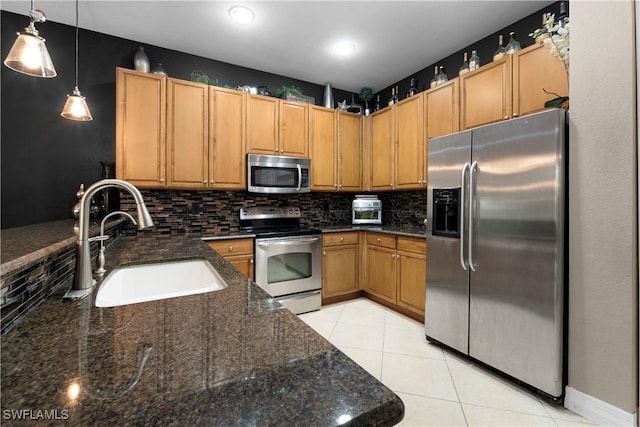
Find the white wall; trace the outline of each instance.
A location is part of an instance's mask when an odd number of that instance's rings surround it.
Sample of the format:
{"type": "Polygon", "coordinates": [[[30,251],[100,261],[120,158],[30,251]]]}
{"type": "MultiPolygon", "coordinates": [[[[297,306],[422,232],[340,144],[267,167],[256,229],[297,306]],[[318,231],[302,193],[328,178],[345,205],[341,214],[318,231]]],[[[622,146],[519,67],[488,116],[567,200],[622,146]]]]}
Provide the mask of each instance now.
{"type": "Polygon", "coordinates": [[[630,0],[617,1],[571,1],[570,147],[569,160],[570,179],[569,332],[569,387],[614,406],[629,414],[635,414],[638,404],[638,318],[637,197],[638,193],[636,107],[634,2],[630,0]]]}

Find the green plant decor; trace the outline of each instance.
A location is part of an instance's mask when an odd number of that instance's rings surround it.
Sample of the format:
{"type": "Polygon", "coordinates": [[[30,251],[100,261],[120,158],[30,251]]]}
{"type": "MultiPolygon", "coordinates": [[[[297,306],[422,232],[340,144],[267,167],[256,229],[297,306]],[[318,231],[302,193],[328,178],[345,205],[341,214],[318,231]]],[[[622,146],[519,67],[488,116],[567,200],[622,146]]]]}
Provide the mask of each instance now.
{"type": "Polygon", "coordinates": [[[359,94],[359,98],[366,103],[366,102],[370,101],[373,97],[373,92],[371,88],[367,87],[363,87],[360,92],[359,94]]]}
{"type": "Polygon", "coordinates": [[[282,87],[276,90],[275,95],[276,98],[282,98],[288,93],[290,93],[294,95],[303,95],[302,91],[298,88],[294,86],[292,86],[288,87],[283,85],[282,87]]]}

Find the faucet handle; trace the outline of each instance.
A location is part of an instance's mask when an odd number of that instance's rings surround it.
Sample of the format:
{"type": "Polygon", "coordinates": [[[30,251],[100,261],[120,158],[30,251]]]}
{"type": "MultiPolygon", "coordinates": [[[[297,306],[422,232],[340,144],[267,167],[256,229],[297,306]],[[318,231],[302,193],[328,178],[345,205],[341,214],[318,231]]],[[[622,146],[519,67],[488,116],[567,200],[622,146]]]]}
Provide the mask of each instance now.
{"type": "Polygon", "coordinates": [[[97,235],[99,236],[95,236],[88,239],[89,242],[100,241],[105,241],[109,239],[109,235],[97,235]]]}

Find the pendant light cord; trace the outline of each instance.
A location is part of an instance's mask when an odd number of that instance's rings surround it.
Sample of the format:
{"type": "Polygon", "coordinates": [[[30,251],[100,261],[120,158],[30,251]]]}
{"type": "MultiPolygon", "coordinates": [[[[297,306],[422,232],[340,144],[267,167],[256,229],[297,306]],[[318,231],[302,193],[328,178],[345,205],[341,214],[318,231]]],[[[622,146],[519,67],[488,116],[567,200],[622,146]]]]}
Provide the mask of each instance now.
{"type": "Polygon", "coordinates": [[[75,86],[77,89],[78,85],[78,52],[79,48],[78,39],[78,1],[80,0],[76,0],[76,22],[75,43],[75,86]]]}

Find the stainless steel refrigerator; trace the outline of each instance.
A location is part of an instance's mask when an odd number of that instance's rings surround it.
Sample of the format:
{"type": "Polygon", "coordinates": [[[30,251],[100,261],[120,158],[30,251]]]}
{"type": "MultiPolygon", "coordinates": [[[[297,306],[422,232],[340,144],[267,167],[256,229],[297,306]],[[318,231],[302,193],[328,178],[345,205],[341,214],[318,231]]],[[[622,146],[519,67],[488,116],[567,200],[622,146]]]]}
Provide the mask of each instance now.
{"type": "Polygon", "coordinates": [[[427,338],[450,347],[492,367],[558,400],[564,395],[564,378],[565,222],[566,131],[564,110],[555,109],[428,140],[427,270],[425,328],[427,338]]]}

